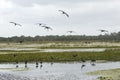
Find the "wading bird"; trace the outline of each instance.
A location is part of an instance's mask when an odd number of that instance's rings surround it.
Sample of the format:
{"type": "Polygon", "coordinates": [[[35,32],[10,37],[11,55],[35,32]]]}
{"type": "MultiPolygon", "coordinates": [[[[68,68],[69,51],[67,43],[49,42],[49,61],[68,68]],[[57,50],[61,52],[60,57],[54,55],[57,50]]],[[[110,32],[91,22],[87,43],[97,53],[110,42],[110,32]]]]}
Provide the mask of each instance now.
{"type": "Polygon", "coordinates": [[[91,65],[93,66],[97,65],[95,64],[96,60],[91,60],[91,65]]]}
{"type": "Polygon", "coordinates": [[[16,68],[20,67],[18,65],[18,61],[16,61],[16,68]]]}
{"type": "Polygon", "coordinates": [[[43,62],[41,60],[40,62],[41,66],[43,62]]]}
{"type": "Polygon", "coordinates": [[[43,65],[41,63],[40,68],[41,70],[43,66],[43,65]]]}
{"type": "Polygon", "coordinates": [[[85,63],[86,61],[83,59],[81,59],[81,62],[84,64],[81,65],[81,69],[85,67],[86,66],[85,63]]]}
{"type": "Polygon", "coordinates": [[[39,63],[36,61],[36,68],[38,68],[39,63]]]}
{"type": "Polygon", "coordinates": [[[57,10],[60,12],[68,17],[70,16],[66,13],[66,12],[62,10],[57,10]]]}
{"type": "Polygon", "coordinates": [[[87,65],[83,64],[81,65],[81,69],[82,69],[87,65]]]}
{"type": "Polygon", "coordinates": [[[27,61],[25,61],[25,68],[27,68],[27,61]]]}
{"type": "Polygon", "coordinates": [[[54,30],[52,28],[45,25],[41,27],[45,27],[43,28],[49,31],[50,30],[54,30]]]}
{"type": "Polygon", "coordinates": [[[44,62],[40,61],[40,70],[43,66],[42,63],[44,62]]]}
{"type": "Polygon", "coordinates": [[[21,26],[23,25],[13,22],[9,22],[15,25],[15,26],[19,25],[17,26],[21,26]]]}

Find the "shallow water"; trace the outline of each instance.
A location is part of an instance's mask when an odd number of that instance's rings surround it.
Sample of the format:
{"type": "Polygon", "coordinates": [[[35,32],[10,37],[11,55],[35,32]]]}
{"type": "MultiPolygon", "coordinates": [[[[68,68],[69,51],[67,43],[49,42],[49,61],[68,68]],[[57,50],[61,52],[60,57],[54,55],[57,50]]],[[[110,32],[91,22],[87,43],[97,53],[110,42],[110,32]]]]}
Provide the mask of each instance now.
{"type": "Polygon", "coordinates": [[[95,63],[95,65],[91,65],[91,62],[80,63],[78,62],[74,62],[70,63],[42,63],[42,67],[40,63],[39,63],[38,67],[36,67],[36,63],[28,63],[26,68],[25,69],[25,65],[24,63],[14,64],[13,63],[9,64],[10,63],[6,64],[0,64],[0,80],[96,80],[98,76],[94,76],[86,75],[85,73],[98,70],[104,70],[111,69],[120,68],[120,62],[115,62],[99,63],[95,63]],[[16,65],[18,65],[18,68],[16,68],[16,65]],[[82,66],[85,65],[84,67],[82,66]]]}
{"type": "Polygon", "coordinates": [[[77,49],[79,48],[75,49],[44,49],[30,48],[0,48],[0,50],[9,50],[18,51],[27,50],[25,51],[32,50],[30,51],[35,50],[37,50],[41,52],[102,52],[106,50],[105,48],[84,48],[80,49],[82,48],[77,49]]]}
{"type": "Polygon", "coordinates": [[[105,48],[85,48],[81,49],[46,49],[42,52],[102,52],[106,50],[105,48]]]}

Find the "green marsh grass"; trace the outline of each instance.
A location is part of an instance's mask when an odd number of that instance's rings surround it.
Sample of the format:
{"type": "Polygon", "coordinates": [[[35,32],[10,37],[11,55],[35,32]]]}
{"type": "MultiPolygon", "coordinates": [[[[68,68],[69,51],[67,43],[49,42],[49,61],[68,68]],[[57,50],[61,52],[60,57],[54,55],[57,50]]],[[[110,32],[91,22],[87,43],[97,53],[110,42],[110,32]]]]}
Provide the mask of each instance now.
{"type": "Polygon", "coordinates": [[[100,75],[97,80],[120,80],[120,68],[118,68],[116,69],[104,70],[100,70],[92,72],[89,72],[86,74],[91,75],[100,75]]]}
{"type": "Polygon", "coordinates": [[[53,61],[55,62],[74,61],[80,61],[84,59],[85,60],[100,60],[115,61],[120,61],[120,56],[119,58],[120,54],[120,49],[109,49],[103,52],[35,52],[35,51],[28,53],[30,52],[23,52],[25,51],[21,52],[17,51],[15,52],[13,51],[12,53],[12,51],[8,54],[0,54],[0,62],[13,62],[17,61],[21,62],[28,61],[44,61],[49,62],[53,61]],[[14,58],[14,54],[16,55],[14,58]]]}

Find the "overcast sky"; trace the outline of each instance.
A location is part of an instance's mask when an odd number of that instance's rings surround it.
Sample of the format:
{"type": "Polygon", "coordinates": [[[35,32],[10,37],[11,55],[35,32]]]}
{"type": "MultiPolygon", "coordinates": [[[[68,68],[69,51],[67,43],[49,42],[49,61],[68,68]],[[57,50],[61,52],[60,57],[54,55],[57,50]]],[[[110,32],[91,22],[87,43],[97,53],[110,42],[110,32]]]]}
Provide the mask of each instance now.
{"type": "Polygon", "coordinates": [[[112,32],[116,32],[120,31],[120,0],[0,0],[0,37],[19,36],[23,35],[28,36],[32,36],[41,35],[39,36],[48,35],[65,35],[69,34],[65,32],[72,30],[76,32],[77,33],[73,33],[73,35],[98,35],[100,34],[99,29],[103,29],[107,30],[111,33],[112,32]],[[49,26],[54,29],[51,31],[47,31],[45,30],[41,27],[35,24],[38,23],[44,23],[48,26],[49,26]],[[68,13],[70,17],[69,18],[59,12],[58,10],[62,10],[68,13]],[[23,26],[15,26],[11,23],[8,22],[15,22],[20,24],[23,26]]]}

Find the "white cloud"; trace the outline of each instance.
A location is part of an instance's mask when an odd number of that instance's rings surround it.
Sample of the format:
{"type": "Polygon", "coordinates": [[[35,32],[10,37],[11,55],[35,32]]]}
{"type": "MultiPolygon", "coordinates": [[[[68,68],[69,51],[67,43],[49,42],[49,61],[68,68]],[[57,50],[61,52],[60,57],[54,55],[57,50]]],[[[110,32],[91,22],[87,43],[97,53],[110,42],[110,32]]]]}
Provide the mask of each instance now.
{"type": "Polygon", "coordinates": [[[19,35],[29,35],[33,36],[38,35],[44,35],[51,34],[55,35],[58,34],[62,35],[64,33],[68,30],[73,30],[77,32],[79,33],[77,34],[91,34],[91,35],[95,34],[99,34],[96,30],[100,29],[101,28],[105,28],[111,31],[118,31],[120,28],[118,28],[119,24],[120,16],[120,1],[118,0],[77,0],[76,2],[73,0],[68,1],[64,0],[59,1],[55,0],[52,1],[54,2],[51,2],[47,0],[43,1],[39,0],[0,0],[0,17],[1,15],[0,22],[0,31],[1,32],[0,36],[4,36],[19,35]],[[46,23],[47,24],[53,28],[53,31],[45,32],[42,28],[35,25],[35,23],[39,23],[38,22],[46,23]],[[22,28],[16,27],[9,23],[9,21],[14,21],[19,23],[23,25],[22,28]],[[58,12],[59,9],[61,9],[67,12],[70,16],[70,18],[68,18],[64,15],[58,12]],[[118,25],[113,28],[114,27],[110,27],[110,25],[118,25]],[[102,26],[103,27],[98,27],[98,26],[102,26]]]}
{"type": "Polygon", "coordinates": [[[10,7],[12,7],[12,3],[9,1],[4,0],[0,0],[0,9],[12,8],[10,7]]]}

